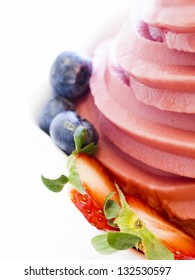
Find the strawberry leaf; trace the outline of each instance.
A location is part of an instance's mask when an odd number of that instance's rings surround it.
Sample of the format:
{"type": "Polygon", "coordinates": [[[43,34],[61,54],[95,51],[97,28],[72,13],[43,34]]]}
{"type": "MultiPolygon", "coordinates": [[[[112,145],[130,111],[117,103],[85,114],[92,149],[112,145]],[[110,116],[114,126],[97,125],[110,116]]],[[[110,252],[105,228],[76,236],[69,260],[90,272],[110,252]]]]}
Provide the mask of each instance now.
{"type": "Polygon", "coordinates": [[[107,235],[107,241],[109,245],[113,248],[117,250],[125,250],[134,247],[137,243],[141,241],[141,238],[135,235],[127,233],[119,232],[108,232],[107,235]]]}
{"type": "Polygon", "coordinates": [[[119,194],[120,202],[122,206],[122,207],[114,221],[119,227],[122,232],[129,232],[132,230],[137,230],[137,231],[143,228],[144,224],[135,213],[131,210],[130,206],[126,201],[125,197],[123,193],[119,188],[116,184],[116,187],[119,194]]]}
{"type": "Polygon", "coordinates": [[[70,156],[68,162],[67,166],[69,171],[68,180],[69,178],[69,183],[75,188],[82,194],[86,194],[86,192],[82,184],[78,173],[76,169],[75,157],[74,156],[70,156]]]}
{"type": "Polygon", "coordinates": [[[143,247],[143,250],[147,259],[154,260],[158,260],[162,259],[165,260],[169,260],[174,259],[174,257],[170,250],[159,240],[158,240],[154,234],[147,229],[145,224],[143,222],[137,215],[137,214],[132,211],[129,204],[126,202],[124,194],[122,192],[116,184],[116,186],[119,194],[120,200],[122,207],[114,221],[114,223],[118,225],[119,228],[121,233],[128,233],[132,235],[135,235],[140,238],[140,242],[141,241],[137,247],[143,247]]]}
{"type": "Polygon", "coordinates": [[[129,204],[127,203],[124,195],[123,192],[122,192],[117,184],[115,184],[115,186],[117,190],[119,195],[120,201],[122,208],[129,207],[129,204]]]}
{"type": "Polygon", "coordinates": [[[107,219],[108,224],[112,227],[114,228],[118,228],[118,226],[114,221],[113,219],[109,219],[108,221],[107,219]]]}
{"type": "Polygon", "coordinates": [[[88,145],[83,147],[84,144],[87,137],[87,130],[86,128],[82,126],[78,126],[74,134],[75,150],[69,157],[67,165],[69,171],[69,175],[66,177],[65,175],[61,175],[58,179],[50,179],[46,178],[43,176],[41,176],[42,181],[47,188],[54,192],[59,192],[63,189],[64,185],[68,182],[80,192],[80,193],[85,194],[86,192],[82,184],[78,173],[76,169],[75,158],[76,154],[82,153],[90,155],[94,155],[97,150],[97,146],[93,143],[88,144],[88,145]]]}
{"type": "Polygon", "coordinates": [[[42,174],[41,177],[42,181],[46,187],[50,190],[54,192],[58,192],[63,191],[61,190],[65,187],[64,186],[69,180],[65,175],[61,175],[58,179],[51,179],[45,178],[42,174]]]}
{"type": "Polygon", "coordinates": [[[116,192],[113,192],[109,194],[108,195],[106,198],[104,205],[104,213],[105,217],[109,220],[115,218],[116,218],[119,213],[120,209],[120,207],[115,201],[110,199],[115,193],[116,192]]]}
{"type": "Polygon", "coordinates": [[[86,154],[88,155],[92,155],[90,156],[95,155],[96,151],[97,152],[98,147],[99,146],[95,145],[93,142],[89,144],[81,149],[80,150],[79,154],[80,153],[86,154]]]}
{"type": "Polygon", "coordinates": [[[144,249],[145,254],[147,258],[147,259],[154,260],[172,260],[174,259],[174,255],[171,252],[161,241],[156,238],[154,234],[145,228],[142,233],[142,242],[144,249]]]}
{"type": "Polygon", "coordinates": [[[69,172],[68,176],[62,175],[59,178],[55,179],[51,179],[45,178],[42,174],[41,177],[42,181],[46,187],[50,190],[54,192],[59,192],[63,189],[65,184],[69,182],[70,184],[82,194],[86,194],[86,192],[80,180],[79,174],[78,173],[76,169],[75,158],[74,156],[70,156],[67,165],[69,172]]]}
{"type": "Polygon", "coordinates": [[[75,149],[76,153],[79,153],[86,139],[87,133],[86,127],[85,129],[83,126],[78,126],[75,131],[74,134],[75,149]]]}
{"type": "Polygon", "coordinates": [[[92,239],[91,242],[95,249],[100,253],[105,255],[114,253],[119,250],[125,250],[133,247],[138,244],[137,243],[141,241],[141,239],[135,235],[126,233],[118,232],[108,232],[108,233],[100,235],[97,236],[92,239]]]}
{"type": "Polygon", "coordinates": [[[84,146],[85,142],[87,138],[87,130],[86,128],[82,126],[78,126],[76,130],[75,131],[74,135],[75,149],[72,154],[75,155],[81,153],[89,155],[94,155],[97,151],[98,146],[93,143],[94,142],[87,144],[89,145],[84,146]]]}
{"type": "Polygon", "coordinates": [[[104,255],[107,255],[117,252],[117,250],[112,248],[108,243],[107,238],[107,232],[106,234],[102,234],[94,237],[95,238],[92,238],[91,242],[94,247],[96,250],[98,252],[104,255]]]}

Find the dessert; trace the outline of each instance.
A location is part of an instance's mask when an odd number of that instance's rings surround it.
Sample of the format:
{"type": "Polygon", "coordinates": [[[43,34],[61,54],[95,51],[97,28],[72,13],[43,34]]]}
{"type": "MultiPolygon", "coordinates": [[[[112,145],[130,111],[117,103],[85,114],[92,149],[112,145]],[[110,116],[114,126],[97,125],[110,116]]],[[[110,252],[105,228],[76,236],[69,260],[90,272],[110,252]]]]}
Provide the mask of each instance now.
{"type": "MultiPolygon", "coordinates": [[[[76,110],[81,117],[87,119],[97,130],[99,137],[98,149],[95,158],[107,169],[113,180],[120,188],[135,211],[146,213],[146,226],[150,216],[154,218],[156,224],[162,219],[162,231],[164,230],[164,240],[161,232],[158,237],[166,243],[167,237],[169,247],[175,254],[178,248],[178,258],[195,258],[195,126],[194,118],[195,108],[195,23],[193,15],[195,11],[195,1],[172,1],[154,0],[152,1],[131,1],[131,15],[118,34],[97,47],[92,57],[93,72],[90,81],[90,93],[77,101],[75,106],[76,110]],[[173,240],[170,236],[175,230],[175,245],[170,245],[173,240]]],[[[93,201],[98,199],[99,188],[95,195],[92,189],[93,181],[90,174],[96,175],[98,167],[93,169],[92,161],[87,165],[88,159],[76,156],[76,167],[82,183],[93,201]],[[86,181],[87,174],[80,166],[80,162],[85,165],[90,177],[87,185],[86,181]]],[[[72,191],[72,199],[76,206],[82,211],[78,199],[79,195],[72,191]]],[[[104,224],[103,229],[109,230],[109,226],[104,224]]],[[[101,187],[106,189],[106,183],[101,187]]],[[[112,192],[113,188],[107,188],[112,192]]],[[[114,201],[120,201],[116,197],[114,201]]],[[[155,225],[151,228],[155,231],[155,225]]],[[[101,207],[104,205],[98,202],[101,207]]],[[[101,200],[103,195],[99,195],[101,200]]],[[[97,210],[93,204],[93,208],[97,210]]]]}
{"type": "MultiPolygon", "coordinates": [[[[195,73],[194,62],[195,54],[169,49],[164,43],[141,37],[141,25],[137,24],[137,30],[133,30],[131,19],[125,23],[120,32],[114,39],[101,45],[95,52],[93,59],[94,71],[91,80],[91,96],[87,96],[88,110],[80,103],[77,110],[87,118],[92,120],[95,126],[99,128],[101,137],[100,148],[97,154],[98,159],[123,181],[124,193],[137,195],[143,199],[151,206],[157,209],[171,220],[177,223],[195,238],[195,158],[194,105],[192,105],[195,99],[193,82],[195,73]],[[109,151],[101,146],[109,145],[109,151]],[[96,109],[96,116],[92,113],[96,109]],[[177,104],[181,107],[177,110],[177,104]],[[191,99],[186,100],[185,96],[191,99]]],[[[152,6],[142,1],[143,7],[141,11],[145,12],[145,6],[149,5],[150,9],[157,9],[158,5],[168,5],[166,1],[152,1],[152,6]]],[[[181,1],[185,8],[193,9],[192,1],[181,1]]],[[[191,32],[194,23],[189,23],[191,32]]],[[[164,25],[159,26],[165,32],[164,25]]],[[[175,11],[170,1],[171,10],[175,11]]],[[[167,6],[159,11],[168,9],[167,6]]],[[[179,9],[179,3],[176,8],[179,9]]],[[[177,32],[179,33],[179,26],[177,32]]]]}

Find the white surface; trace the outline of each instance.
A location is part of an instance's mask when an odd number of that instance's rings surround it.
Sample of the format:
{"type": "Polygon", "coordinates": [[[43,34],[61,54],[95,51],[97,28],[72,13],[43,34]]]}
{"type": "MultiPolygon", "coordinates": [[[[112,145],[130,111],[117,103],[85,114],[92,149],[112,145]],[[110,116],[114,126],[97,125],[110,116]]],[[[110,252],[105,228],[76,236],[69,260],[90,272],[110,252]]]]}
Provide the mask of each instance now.
{"type": "Polygon", "coordinates": [[[48,191],[42,184],[40,178],[41,174],[55,178],[65,171],[65,159],[63,154],[54,146],[49,137],[36,126],[37,114],[43,101],[49,93],[48,74],[50,66],[57,54],[66,49],[82,49],[88,47],[92,48],[97,42],[100,35],[105,38],[109,29],[113,33],[119,27],[123,17],[128,15],[128,0],[122,0],[70,0],[11,1],[7,0],[0,3],[0,26],[1,30],[0,72],[1,76],[0,87],[1,100],[0,105],[0,126],[1,130],[0,161],[1,165],[0,206],[0,259],[126,259],[135,259],[140,257],[130,252],[120,253],[110,256],[103,256],[95,252],[90,243],[90,239],[98,233],[96,229],[90,226],[72,204],[65,189],[62,193],[56,194],[48,191]]]}

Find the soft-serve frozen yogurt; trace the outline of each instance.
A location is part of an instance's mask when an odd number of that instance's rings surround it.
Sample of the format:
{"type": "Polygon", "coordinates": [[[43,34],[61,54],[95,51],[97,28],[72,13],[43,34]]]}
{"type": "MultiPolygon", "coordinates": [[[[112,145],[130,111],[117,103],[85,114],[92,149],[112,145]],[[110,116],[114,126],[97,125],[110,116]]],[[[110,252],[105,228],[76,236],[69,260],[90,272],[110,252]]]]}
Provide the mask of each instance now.
{"type": "Polygon", "coordinates": [[[92,121],[99,133],[100,143],[97,158],[120,180],[123,191],[127,194],[135,195],[157,210],[168,219],[175,222],[195,238],[195,123],[194,119],[195,107],[195,49],[193,48],[195,32],[195,22],[194,18],[195,6],[195,1],[138,1],[139,3],[132,2],[131,15],[115,38],[101,44],[95,51],[93,57],[93,73],[90,84],[91,94],[83,101],[78,104],[78,110],[81,115],[92,121]]]}

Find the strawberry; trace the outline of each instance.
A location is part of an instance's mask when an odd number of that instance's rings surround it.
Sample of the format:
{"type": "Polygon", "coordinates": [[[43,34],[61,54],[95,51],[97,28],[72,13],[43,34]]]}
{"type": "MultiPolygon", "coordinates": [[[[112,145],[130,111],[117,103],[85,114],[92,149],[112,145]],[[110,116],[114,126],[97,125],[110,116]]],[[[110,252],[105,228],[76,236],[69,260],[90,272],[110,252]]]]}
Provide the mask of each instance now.
{"type": "Polygon", "coordinates": [[[136,198],[130,197],[132,196],[127,196],[126,199],[129,204],[131,208],[141,219],[146,224],[147,228],[151,231],[173,252],[175,259],[195,259],[195,240],[186,234],[170,222],[166,220],[161,216],[153,209],[147,205],[136,198]]]}
{"type": "Polygon", "coordinates": [[[115,179],[101,163],[96,159],[88,154],[93,154],[97,147],[92,143],[85,147],[82,146],[85,134],[83,129],[78,129],[75,135],[75,143],[76,149],[70,157],[68,163],[68,168],[69,172],[68,176],[62,175],[56,179],[49,179],[42,176],[42,180],[46,187],[54,192],[60,192],[68,182],[75,188],[70,190],[71,199],[74,204],[81,212],[88,221],[97,228],[106,231],[105,234],[95,237],[92,241],[93,246],[100,252],[106,251],[106,253],[130,248],[135,246],[145,253],[146,258],[151,259],[195,259],[195,240],[165,219],[158,212],[151,208],[142,201],[130,196],[125,196],[115,183],[115,179]],[[118,227],[111,227],[111,222],[118,227]]]}
{"type": "MultiPolygon", "coordinates": [[[[78,154],[75,159],[76,163],[76,169],[79,175],[82,184],[87,193],[99,204],[102,209],[103,209],[104,203],[107,195],[112,192],[117,192],[114,181],[110,175],[109,174],[107,169],[98,161],[93,157],[88,156],[84,154],[78,154]]],[[[119,198],[117,194],[117,193],[112,197],[115,201],[119,202],[119,198]]]]}
{"type": "MultiPolygon", "coordinates": [[[[137,199],[130,196],[126,196],[126,199],[131,208],[140,218],[146,225],[148,229],[156,235],[159,240],[160,240],[173,252],[175,259],[191,259],[195,258],[195,241],[188,235],[166,220],[159,214],[153,209],[148,206],[143,202],[137,199]]],[[[87,206],[89,206],[91,202],[95,209],[95,205],[99,205],[98,206],[101,212],[103,208],[105,200],[108,194],[112,192],[116,192],[116,188],[113,180],[104,166],[100,163],[93,157],[88,156],[84,154],[78,154],[76,157],[76,169],[79,175],[81,181],[86,191],[89,196],[84,196],[87,201],[87,206]]],[[[96,221],[90,220],[90,215],[86,215],[87,207],[81,207],[81,203],[74,203],[76,206],[83,214],[87,219],[89,221],[99,226],[97,221],[98,215],[96,221]]],[[[119,203],[119,197],[116,193],[112,198],[112,199],[119,203]]],[[[108,223],[104,222],[104,229],[107,229],[106,224],[108,223]]],[[[81,195],[77,195],[77,198],[82,198],[81,195]]],[[[105,215],[103,220],[106,221],[105,215]]],[[[89,207],[88,209],[91,210],[93,209],[89,207]]],[[[98,213],[95,210],[94,213],[98,213]]]]}
{"type": "Polygon", "coordinates": [[[97,229],[102,230],[114,230],[114,228],[109,225],[108,222],[108,221],[105,216],[102,209],[96,201],[91,198],[88,194],[83,194],[79,193],[76,189],[71,189],[70,192],[70,196],[72,201],[77,208],[84,216],[90,224],[96,227],[97,229]]]}
{"type": "MultiPolygon", "coordinates": [[[[109,175],[108,172],[103,165],[94,158],[83,154],[78,154],[75,158],[76,169],[79,175],[82,184],[87,194],[81,194],[75,189],[71,189],[70,194],[71,199],[74,204],[82,213],[87,220],[98,229],[105,230],[114,230],[114,228],[109,225],[107,220],[103,212],[103,208],[106,196],[112,192],[117,192],[113,181],[109,175]]],[[[117,195],[115,195],[115,199],[119,199],[117,195]]]]}

